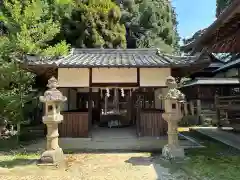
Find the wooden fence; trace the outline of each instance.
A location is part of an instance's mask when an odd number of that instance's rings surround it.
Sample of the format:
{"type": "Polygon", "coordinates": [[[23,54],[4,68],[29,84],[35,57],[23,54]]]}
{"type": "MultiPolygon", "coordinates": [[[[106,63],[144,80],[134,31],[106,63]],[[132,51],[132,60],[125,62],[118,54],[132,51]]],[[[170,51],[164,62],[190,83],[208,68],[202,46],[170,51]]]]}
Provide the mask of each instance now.
{"type": "Polygon", "coordinates": [[[60,137],[88,137],[89,130],[88,121],[88,113],[80,112],[63,112],[64,120],[59,126],[59,131],[60,137]]]}
{"type": "Polygon", "coordinates": [[[143,111],[140,113],[139,130],[140,136],[147,136],[158,137],[167,135],[167,130],[168,128],[167,123],[162,117],[162,113],[157,111],[143,111]]]}

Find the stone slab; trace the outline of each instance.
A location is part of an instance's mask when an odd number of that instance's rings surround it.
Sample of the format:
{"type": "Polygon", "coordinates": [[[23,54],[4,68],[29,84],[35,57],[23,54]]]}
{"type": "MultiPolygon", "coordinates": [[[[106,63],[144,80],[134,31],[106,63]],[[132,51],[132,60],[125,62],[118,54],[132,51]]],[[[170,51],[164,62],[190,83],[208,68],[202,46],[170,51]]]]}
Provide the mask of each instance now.
{"type": "Polygon", "coordinates": [[[233,147],[239,150],[240,150],[240,134],[236,134],[230,131],[225,131],[220,129],[214,128],[210,129],[197,129],[195,128],[194,130],[202,134],[210,137],[225,144],[233,147]]]}

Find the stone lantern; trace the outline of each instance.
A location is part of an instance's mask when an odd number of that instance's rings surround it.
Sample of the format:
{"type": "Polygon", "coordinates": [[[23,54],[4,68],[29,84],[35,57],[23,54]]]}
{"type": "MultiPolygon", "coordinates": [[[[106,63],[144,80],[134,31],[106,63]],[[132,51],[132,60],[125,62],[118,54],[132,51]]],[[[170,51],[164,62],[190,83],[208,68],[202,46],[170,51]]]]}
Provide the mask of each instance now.
{"type": "Polygon", "coordinates": [[[47,137],[46,135],[47,141],[46,150],[42,155],[40,159],[40,164],[57,164],[55,165],[62,163],[64,160],[63,152],[58,143],[58,124],[62,122],[63,121],[63,117],[60,113],[61,105],[63,102],[67,100],[68,99],[64,96],[62,94],[57,88],[59,86],[57,80],[53,77],[48,80],[47,88],[48,86],[49,90],[45,91],[44,96],[40,96],[40,101],[44,103],[45,103],[45,114],[42,119],[43,119],[43,123],[46,124],[47,128],[47,137]]]}
{"type": "Polygon", "coordinates": [[[177,84],[175,80],[176,79],[171,76],[167,78],[166,83],[168,90],[166,95],[164,99],[165,103],[165,112],[162,116],[165,121],[167,121],[168,125],[168,144],[164,146],[163,150],[162,151],[162,155],[166,158],[180,158],[184,157],[184,149],[179,145],[178,134],[178,122],[182,119],[183,115],[182,111],[181,110],[181,103],[184,102],[185,97],[177,88],[177,84]]]}

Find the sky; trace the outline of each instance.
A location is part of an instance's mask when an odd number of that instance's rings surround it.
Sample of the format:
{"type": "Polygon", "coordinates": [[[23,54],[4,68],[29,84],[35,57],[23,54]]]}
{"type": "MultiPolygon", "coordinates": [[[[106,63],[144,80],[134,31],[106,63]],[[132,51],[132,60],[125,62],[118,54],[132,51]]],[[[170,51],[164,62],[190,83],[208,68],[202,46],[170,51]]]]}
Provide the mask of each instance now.
{"type": "Polygon", "coordinates": [[[190,37],[196,32],[201,29],[208,27],[215,19],[216,1],[217,0],[171,0],[173,5],[176,9],[178,23],[178,31],[180,35],[181,38],[186,38],[190,37]]]}

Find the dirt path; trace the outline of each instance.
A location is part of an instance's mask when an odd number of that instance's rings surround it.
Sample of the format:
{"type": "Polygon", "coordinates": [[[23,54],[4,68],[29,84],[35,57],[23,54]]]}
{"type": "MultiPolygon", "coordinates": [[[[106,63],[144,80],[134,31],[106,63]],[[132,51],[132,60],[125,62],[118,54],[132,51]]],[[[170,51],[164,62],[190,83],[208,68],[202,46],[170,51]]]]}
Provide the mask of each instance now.
{"type": "Polygon", "coordinates": [[[152,164],[150,155],[143,153],[124,153],[112,154],[83,154],[67,155],[68,162],[68,167],[63,169],[58,169],[51,167],[39,167],[35,165],[26,165],[16,166],[10,169],[6,168],[0,168],[0,180],[51,180],[55,179],[62,180],[114,180],[154,180],[158,179],[158,176],[153,165],[152,164]]]}

